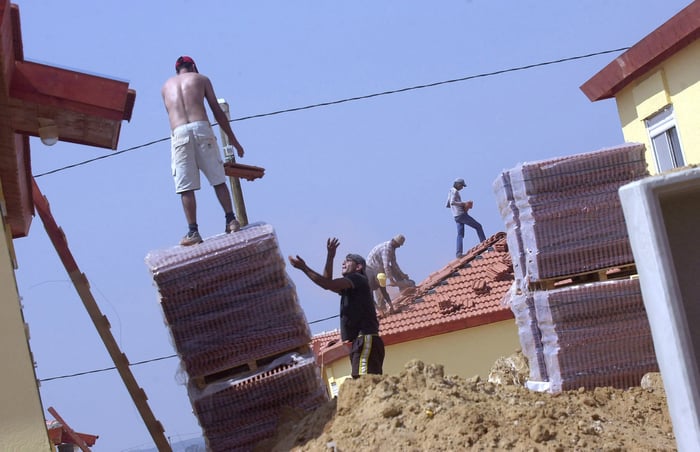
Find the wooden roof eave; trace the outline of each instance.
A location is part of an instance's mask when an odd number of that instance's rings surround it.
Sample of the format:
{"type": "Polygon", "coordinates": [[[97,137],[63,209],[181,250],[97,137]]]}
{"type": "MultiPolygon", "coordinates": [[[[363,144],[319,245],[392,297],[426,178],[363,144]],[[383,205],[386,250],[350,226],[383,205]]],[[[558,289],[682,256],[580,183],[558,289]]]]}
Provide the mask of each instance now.
{"type": "Polygon", "coordinates": [[[8,109],[15,110],[11,115],[13,128],[19,132],[38,137],[39,122],[36,118],[41,117],[53,120],[59,128],[59,140],[109,149],[116,149],[122,120],[130,120],[135,102],[135,91],[128,88],[128,83],[120,81],[26,61],[16,61],[9,92],[10,98],[8,109]]]}

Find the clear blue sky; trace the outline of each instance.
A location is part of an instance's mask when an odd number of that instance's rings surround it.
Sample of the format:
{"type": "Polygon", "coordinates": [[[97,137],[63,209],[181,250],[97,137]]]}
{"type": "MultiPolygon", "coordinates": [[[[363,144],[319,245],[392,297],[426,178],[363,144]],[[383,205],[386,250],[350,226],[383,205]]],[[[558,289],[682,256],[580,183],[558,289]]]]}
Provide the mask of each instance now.
{"type": "MultiPolygon", "coordinates": [[[[132,363],[175,354],[144,259],[149,251],[174,246],[187,230],[179,198],[174,192],[167,140],[145,147],[140,145],[169,137],[168,124],[160,96],[162,82],[173,74],[176,57],[190,54],[213,83],[218,97],[229,100],[233,119],[477,75],[630,46],[685,7],[689,0],[539,0],[358,1],[352,2],[303,1],[235,2],[221,0],[77,1],[46,2],[19,0],[25,58],[128,81],[137,94],[132,121],[123,123],[118,150],[137,149],[37,179],[104,314],[110,319],[114,336],[132,363]]],[[[323,266],[326,237],[337,236],[341,242],[339,253],[366,253],[376,244],[402,232],[408,240],[398,253],[399,264],[417,283],[449,262],[454,256],[454,223],[443,203],[453,178],[464,177],[468,184],[461,196],[474,200],[473,216],[481,221],[488,236],[504,229],[491,187],[499,172],[523,162],[592,151],[624,142],[614,100],[591,103],[578,88],[619,53],[604,55],[307,110],[233,122],[233,128],[247,152],[241,162],[266,168],[263,180],[241,181],[250,222],[264,221],[275,227],[283,255],[300,254],[317,270],[323,266]]],[[[39,379],[111,367],[112,362],[43,229],[40,218],[35,217],[29,236],[15,241],[18,263],[17,279],[39,379]]],[[[152,446],[151,439],[116,370],[42,382],[41,395],[45,409],[52,405],[77,431],[100,435],[94,451],[125,451],[152,446]]],[[[149,397],[149,405],[173,442],[201,434],[178,372],[178,360],[173,358],[131,367],[136,378],[149,397]]],[[[38,174],[111,153],[107,150],[61,143],[49,148],[32,138],[32,171],[38,174]]],[[[288,268],[310,322],[337,315],[338,297],[313,286],[300,272],[288,268]]],[[[200,232],[206,237],[223,232],[223,215],[210,187],[198,191],[200,232]]],[[[337,319],[312,324],[313,333],[336,329],[337,319]]],[[[464,247],[476,245],[476,235],[468,228],[464,247]]]]}

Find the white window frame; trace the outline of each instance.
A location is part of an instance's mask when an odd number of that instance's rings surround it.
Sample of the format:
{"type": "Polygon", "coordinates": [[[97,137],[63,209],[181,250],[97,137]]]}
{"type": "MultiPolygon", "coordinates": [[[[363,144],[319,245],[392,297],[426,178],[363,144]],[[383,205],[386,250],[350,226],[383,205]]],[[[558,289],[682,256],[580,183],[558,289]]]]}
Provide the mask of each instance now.
{"type": "Polygon", "coordinates": [[[662,172],[687,165],[683,151],[672,105],[668,105],[651,116],[644,120],[656,166],[657,172],[662,172]],[[659,149],[654,141],[662,138],[666,149],[659,149]]]}

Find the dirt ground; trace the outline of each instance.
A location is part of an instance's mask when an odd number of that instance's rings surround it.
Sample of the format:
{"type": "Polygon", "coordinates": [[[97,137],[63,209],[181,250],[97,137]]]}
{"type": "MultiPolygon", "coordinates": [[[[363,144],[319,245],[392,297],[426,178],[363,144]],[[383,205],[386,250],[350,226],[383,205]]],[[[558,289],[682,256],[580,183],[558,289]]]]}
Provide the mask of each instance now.
{"type": "Polygon", "coordinates": [[[259,450],[284,451],[404,451],[512,450],[517,451],[673,451],[676,447],[662,383],[659,374],[647,374],[642,381],[642,386],[627,389],[601,388],[563,392],[556,395],[531,391],[523,387],[528,374],[527,364],[520,353],[495,362],[487,382],[477,377],[467,379],[444,375],[443,366],[410,361],[399,375],[368,376],[355,380],[346,380],[341,386],[338,398],[305,415],[290,410],[285,412],[276,437],[259,446],[259,450]]]}

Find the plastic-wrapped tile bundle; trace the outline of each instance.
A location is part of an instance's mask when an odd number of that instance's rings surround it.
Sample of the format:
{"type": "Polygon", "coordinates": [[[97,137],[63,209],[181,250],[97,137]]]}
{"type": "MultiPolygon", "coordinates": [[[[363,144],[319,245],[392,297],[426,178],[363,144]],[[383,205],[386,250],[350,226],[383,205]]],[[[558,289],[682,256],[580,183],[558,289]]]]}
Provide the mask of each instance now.
{"type": "Polygon", "coordinates": [[[254,224],[232,234],[223,234],[209,238],[199,245],[187,247],[174,247],[149,253],[145,258],[158,290],[165,319],[185,370],[190,377],[203,377],[227,370],[258,359],[286,352],[308,345],[311,336],[308,324],[297,299],[295,288],[285,270],[285,261],[280,252],[273,227],[266,224],[254,224]]]}
{"type": "Polygon", "coordinates": [[[500,174],[493,184],[493,188],[497,197],[500,213],[505,223],[507,233],[506,237],[509,251],[511,256],[516,287],[523,287],[526,271],[526,260],[527,258],[520,228],[520,223],[519,212],[515,202],[509,172],[506,171],[500,174]]]}
{"type": "Polygon", "coordinates": [[[522,351],[528,361],[530,374],[529,379],[536,382],[543,382],[548,381],[548,377],[544,355],[544,348],[542,342],[541,332],[538,325],[533,297],[529,294],[520,293],[516,295],[512,295],[508,302],[514,314],[522,351]]]}
{"type": "Polygon", "coordinates": [[[545,361],[551,392],[585,387],[589,389],[599,386],[611,386],[621,388],[639,385],[642,376],[648,372],[659,372],[649,324],[643,302],[638,279],[623,279],[585,284],[547,291],[536,291],[531,293],[541,336],[545,361]]]}
{"type": "Polygon", "coordinates": [[[623,185],[648,175],[644,144],[629,143],[623,145],[594,152],[532,163],[521,164],[501,174],[493,184],[501,215],[506,225],[509,246],[513,258],[516,281],[520,279],[524,283],[565,275],[569,275],[634,262],[617,191],[623,185]]]}
{"type": "Polygon", "coordinates": [[[287,407],[297,410],[310,411],[329,399],[322,382],[319,369],[312,354],[306,355],[291,353],[276,360],[267,366],[242,378],[221,381],[208,385],[203,390],[192,384],[188,386],[189,395],[197,417],[207,439],[208,450],[213,452],[252,451],[255,444],[274,435],[282,408],[287,407]]]}
{"type": "Polygon", "coordinates": [[[531,387],[555,392],[581,387],[638,385],[642,375],[657,368],[649,326],[637,281],[617,280],[571,286],[549,290],[535,290],[554,285],[533,283],[588,274],[593,277],[602,277],[594,271],[634,263],[618,192],[621,186],[648,175],[644,144],[628,143],[623,145],[589,153],[519,165],[499,175],[493,185],[501,215],[506,225],[509,249],[513,261],[515,278],[509,305],[516,318],[522,349],[530,364],[531,387]]]}

